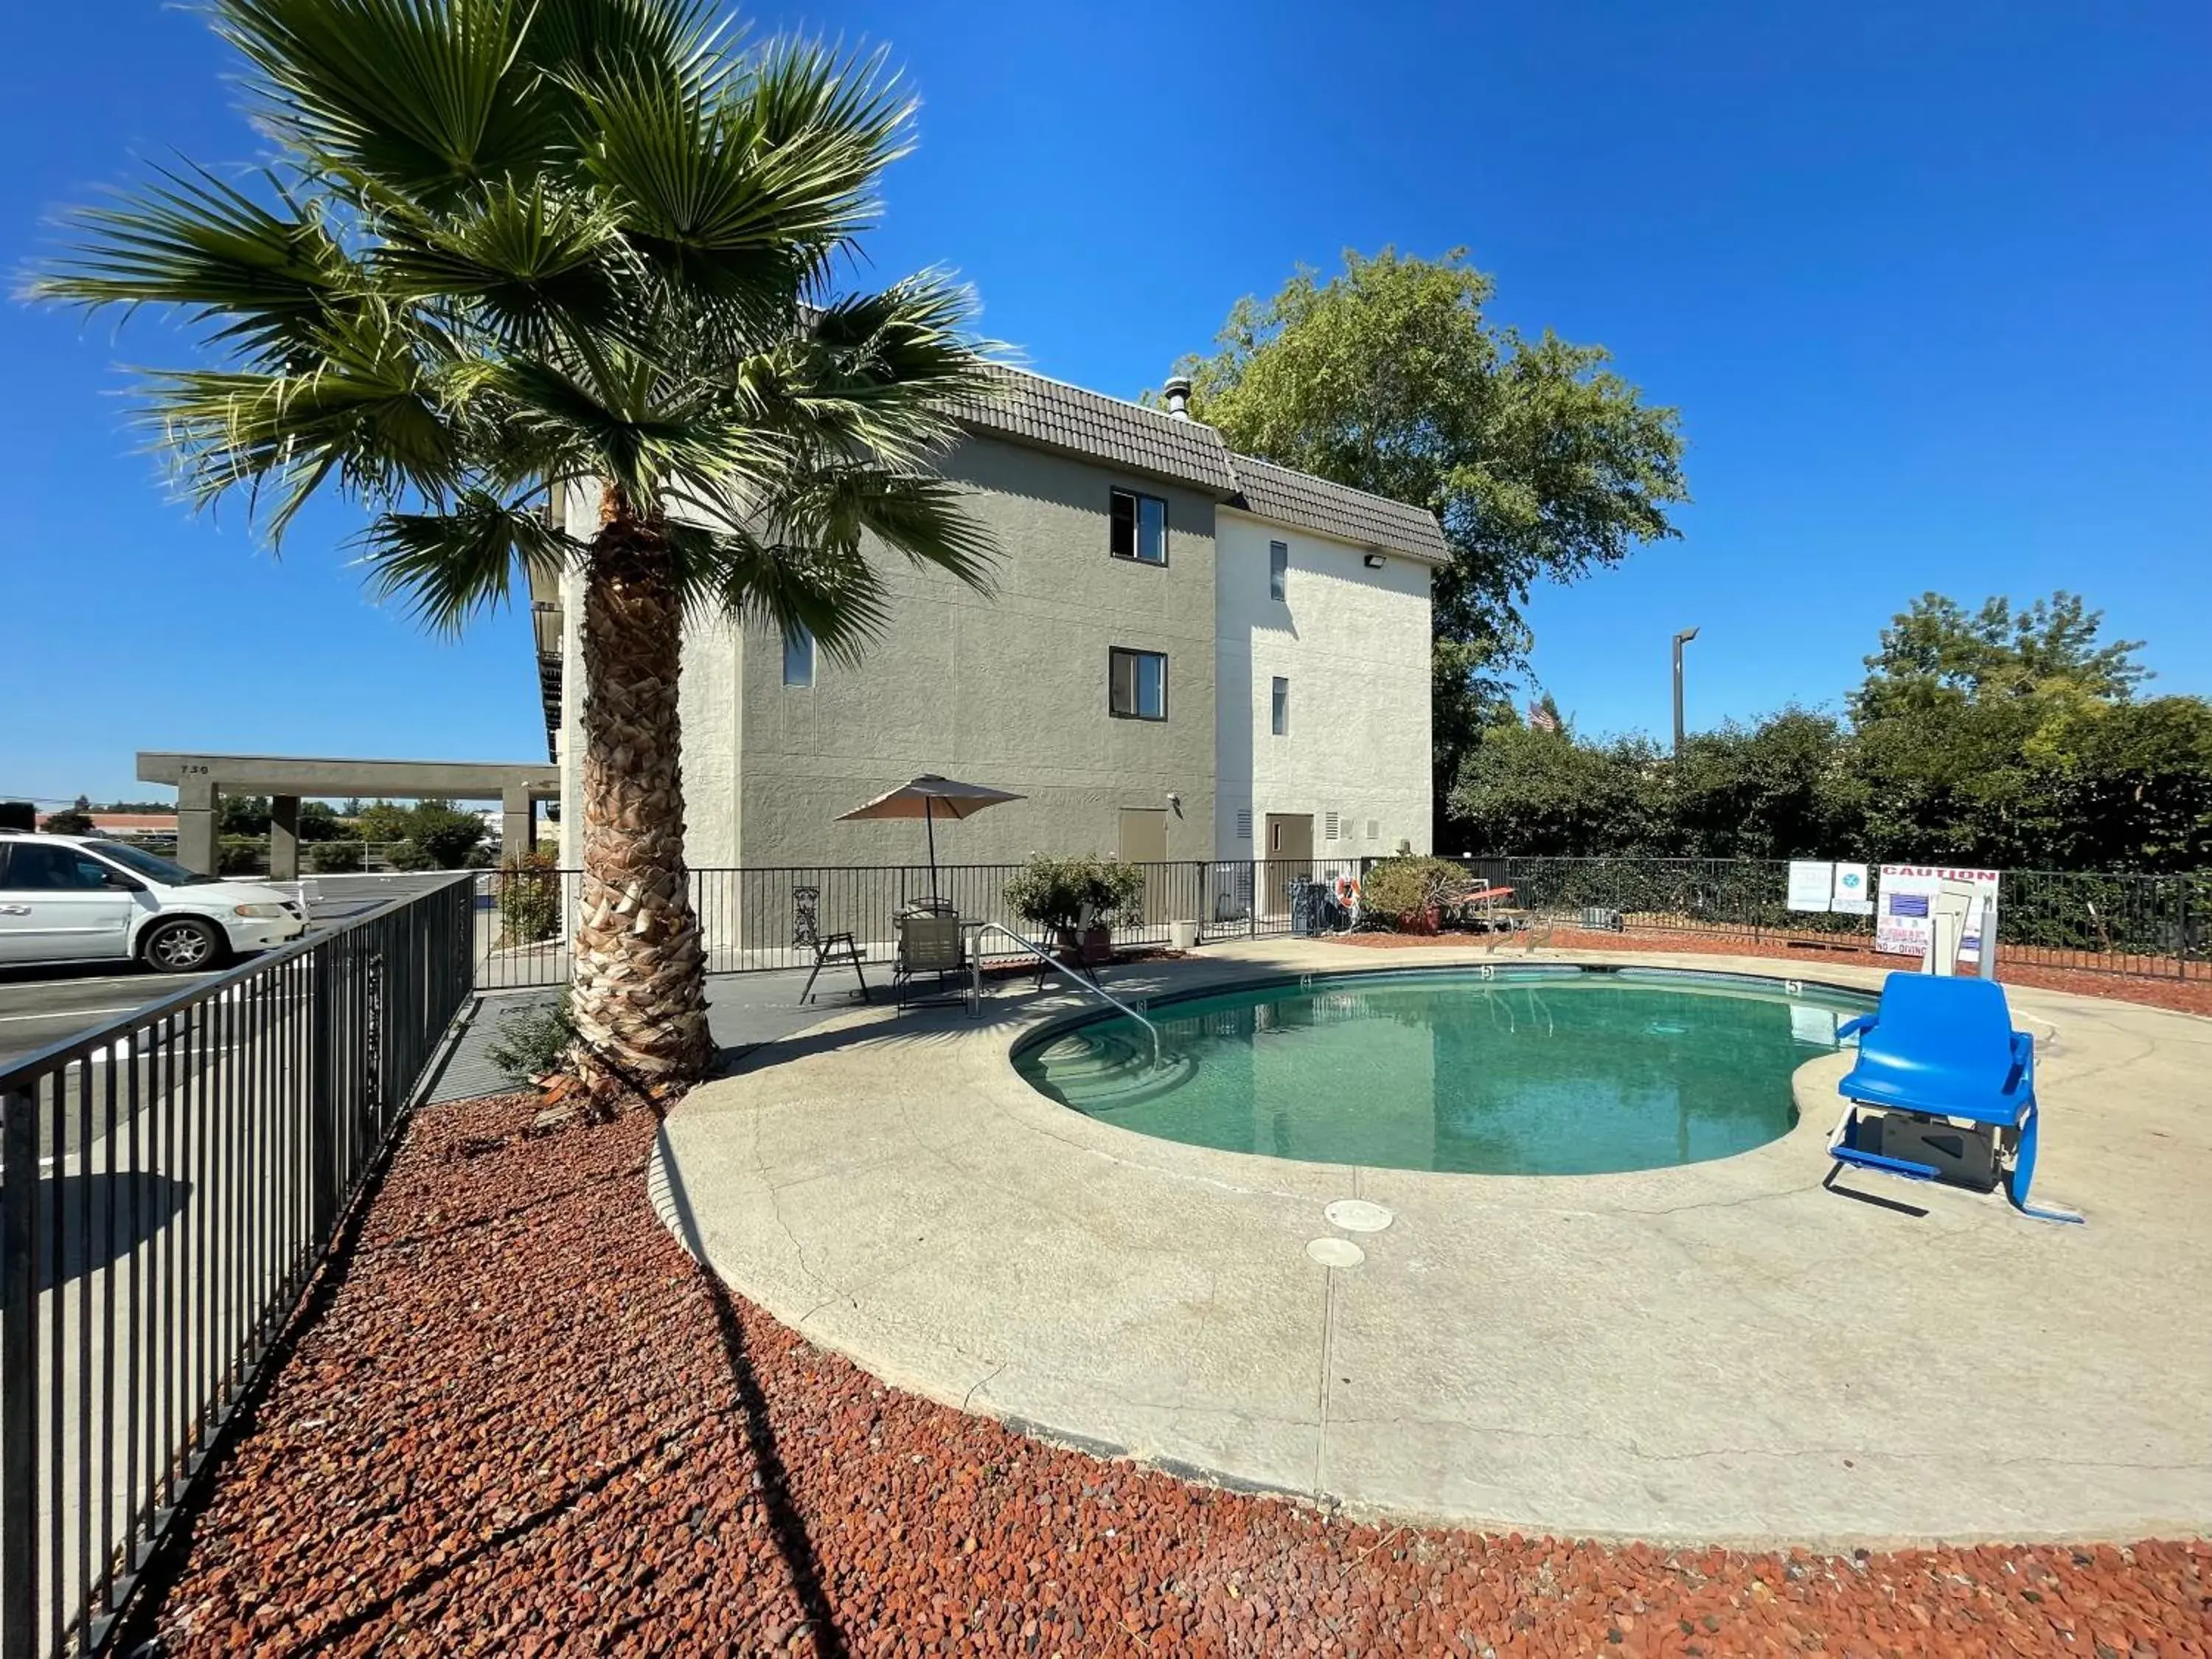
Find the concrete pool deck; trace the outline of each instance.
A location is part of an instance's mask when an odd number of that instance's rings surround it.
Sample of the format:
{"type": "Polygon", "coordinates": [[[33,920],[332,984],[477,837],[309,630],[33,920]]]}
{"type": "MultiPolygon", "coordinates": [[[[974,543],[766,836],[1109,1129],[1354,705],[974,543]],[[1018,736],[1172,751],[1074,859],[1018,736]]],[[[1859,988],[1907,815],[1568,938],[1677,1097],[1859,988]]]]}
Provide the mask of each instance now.
{"type": "MultiPolygon", "coordinates": [[[[1081,1005],[1024,979],[987,997],[984,1015],[861,1009],[746,1056],[737,1073],[696,1089],[666,1121],[655,1178],[670,1224],[738,1292],[890,1382],[1055,1439],[1224,1482],[1283,1491],[1389,1516],[1557,1534],[1689,1542],[1859,1543],[2198,1534],[2212,1517],[2212,1021],[2129,1004],[2008,987],[2016,1020],[2037,1033],[2045,1127],[2037,1198],[2084,1212],[2079,1228],[2028,1220],[1996,1197],[1854,1175],[1843,1183],[1878,1202],[1822,1190],[1842,1054],[1814,1060],[1798,1073],[1799,1125],[1763,1148],[1700,1165],[1594,1177],[1482,1176],[1298,1163],[1163,1142],[1085,1117],[1033,1091],[1008,1058],[1018,1036],[1081,1005]],[[1346,1197],[1383,1205],[1394,1218],[1381,1232],[1333,1227],[1323,1208],[1346,1197]],[[1321,1266],[1307,1246],[1326,1237],[1357,1243],[1359,1266],[1321,1266]]],[[[1322,941],[1267,941],[1116,970],[1115,991],[1156,996],[1270,975],[1523,961],[1522,951],[1423,950],[1417,960],[1322,941]]],[[[1779,975],[1770,959],[1538,951],[1534,957],[1779,975]]],[[[1879,973],[1808,961],[1796,977],[1871,990],[1879,973]]]]}

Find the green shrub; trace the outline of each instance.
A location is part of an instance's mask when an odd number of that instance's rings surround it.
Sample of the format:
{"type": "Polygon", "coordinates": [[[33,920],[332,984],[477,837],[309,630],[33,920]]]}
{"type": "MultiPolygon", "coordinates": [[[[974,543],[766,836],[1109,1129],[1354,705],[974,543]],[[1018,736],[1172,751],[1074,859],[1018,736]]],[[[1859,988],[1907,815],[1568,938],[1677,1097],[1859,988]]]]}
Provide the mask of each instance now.
{"type": "Polygon", "coordinates": [[[47,834],[84,836],[94,834],[96,827],[91,816],[86,812],[71,808],[53,812],[46,817],[43,827],[47,834]]]}
{"type": "Polygon", "coordinates": [[[557,1069],[577,1036],[565,995],[550,1005],[533,1006],[510,1012],[502,1018],[485,1049],[486,1057],[509,1085],[520,1088],[557,1069]]]}
{"type": "Polygon", "coordinates": [[[365,860],[364,848],[359,842],[341,840],[312,842],[305,848],[307,869],[314,873],[340,873],[359,872],[363,868],[365,860]]]}
{"type": "Polygon", "coordinates": [[[224,875],[248,875],[265,873],[268,870],[269,843],[264,836],[240,834],[224,834],[218,838],[218,872],[224,875]]]}
{"type": "Polygon", "coordinates": [[[532,851],[507,862],[498,873],[497,905],[501,922],[501,945],[520,945],[552,939],[560,927],[562,907],[561,879],[556,858],[547,853],[532,851]]]}
{"type": "Polygon", "coordinates": [[[1426,856],[1404,856],[1382,860],[1370,866],[1362,883],[1362,902],[1364,912],[1379,921],[1389,923],[1419,915],[1468,884],[1468,870],[1450,860],[1426,856]]]}
{"type": "Polygon", "coordinates": [[[1034,857],[1008,881],[1003,891],[1007,905],[1018,918],[1059,933],[1075,928],[1087,908],[1103,923],[1127,922],[1140,913],[1145,873],[1137,867],[1115,860],[1090,857],[1056,859],[1039,856],[1034,857]]]}
{"type": "Polygon", "coordinates": [[[465,868],[487,833],[483,821],[476,814],[460,811],[442,801],[426,800],[418,804],[407,816],[406,839],[420,850],[430,867],[449,870],[465,868]]]}

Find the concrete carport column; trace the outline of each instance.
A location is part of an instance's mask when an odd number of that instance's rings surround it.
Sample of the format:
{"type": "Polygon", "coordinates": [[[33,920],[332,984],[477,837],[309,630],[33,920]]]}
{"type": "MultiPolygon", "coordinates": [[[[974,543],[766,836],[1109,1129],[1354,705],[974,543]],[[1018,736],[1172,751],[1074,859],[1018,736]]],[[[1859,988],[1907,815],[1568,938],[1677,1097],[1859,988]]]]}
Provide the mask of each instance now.
{"type": "Polygon", "coordinates": [[[217,873],[216,831],[219,791],[212,776],[190,775],[178,779],[178,860],[188,870],[210,876],[217,873]]]}
{"type": "Polygon", "coordinates": [[[300,796],[278,794],[271,796],[270,874],[271,880],[297,880],[299,874],[298,830],[300,796]]]}
{"type": "Polygon", "coordinates": [[[502,861],[511,862],[534,849],[536,829],[535,801],[526,787],[508,784],[502,792],[502,861]]]}

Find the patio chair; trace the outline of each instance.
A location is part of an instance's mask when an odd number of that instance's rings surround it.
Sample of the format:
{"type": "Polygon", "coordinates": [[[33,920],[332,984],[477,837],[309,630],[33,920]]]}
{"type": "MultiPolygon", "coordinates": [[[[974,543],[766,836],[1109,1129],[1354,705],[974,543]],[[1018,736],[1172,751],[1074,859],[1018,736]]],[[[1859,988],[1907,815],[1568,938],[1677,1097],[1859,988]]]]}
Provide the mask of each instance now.
{"type": "Polygon", "coordinates": [[[2080,1216],[2032,1206],[2028,1199],[2037,1158],[2039,1123],[2033,1036],[2013,1028],[2003,989],[1993,981],[1894,971],[1887,977],[1877,1012],[1857,1017],[1838,1028],[1838,1037],[1858,1036],[1857,1062],[1838,1086],[1847,1104],[1828,1146],[1834,1163],[1917,1180],[1947,1180],[1987,1189],[2002,1170],[2008,1198],[2022,1212],[2042,1219],[2078,1221],[2080,1216]]]}
{"type": "Polygon", "coordinates": [[[893,977],[895,994],[901,1008],[927,999],[915,995],[915,982],[926,977],[934,978],[939,995],[947,979],[967,981],[956,994],[968,1006],[971,1013],[980,1013],[980,967],[966,949],[966,936],[960,917],[948,910],[909,908],[895,917],[897,941],[893,977]]]}
{"type": "Polygon", "coordinates": [[[814,962],[799,1001],[803,1005],[811,1000],[817,979],[825,966],[851,966],[859,983],[859,995],[864,1003],[872,1000],[862,967],[865,954],[851,930],[823,934],[818,928],[820,889],[808,884],[793,888],[794,921],[793,940],[794,947],[812,949],[814,962]]]}

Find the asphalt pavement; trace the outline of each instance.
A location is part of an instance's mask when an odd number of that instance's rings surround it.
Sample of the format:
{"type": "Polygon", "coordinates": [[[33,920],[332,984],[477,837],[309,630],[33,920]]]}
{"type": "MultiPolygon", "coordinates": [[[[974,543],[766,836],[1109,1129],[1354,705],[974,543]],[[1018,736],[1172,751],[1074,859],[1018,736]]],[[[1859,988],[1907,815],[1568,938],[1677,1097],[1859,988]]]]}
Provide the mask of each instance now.
{"type": "MultiPolygon", "coordinates": [[[[205,981],[213,975],[164,975],[129,963],[102,962],[76,965],[0,969],[0,1067],[205,981]]],[[[451,872],[312,878],[305,884],[311,921],[322,927],[337,924],[450,878],[451,872]]]]}

